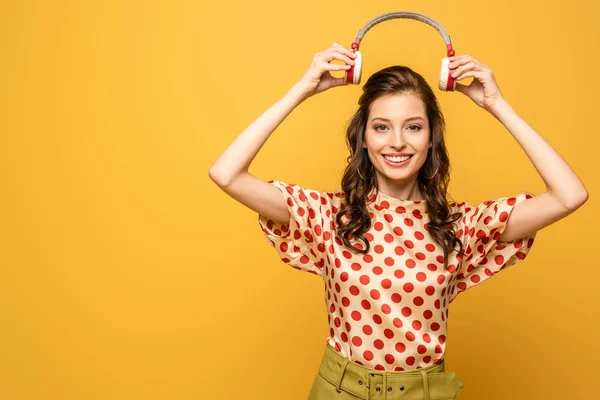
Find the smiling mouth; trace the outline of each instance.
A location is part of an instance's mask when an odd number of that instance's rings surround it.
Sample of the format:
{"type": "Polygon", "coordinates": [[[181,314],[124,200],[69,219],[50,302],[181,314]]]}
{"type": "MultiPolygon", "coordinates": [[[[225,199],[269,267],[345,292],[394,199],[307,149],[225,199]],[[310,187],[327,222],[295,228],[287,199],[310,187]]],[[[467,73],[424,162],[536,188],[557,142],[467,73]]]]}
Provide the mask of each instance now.
{"type": "MultiPolygon", "coordinates": [[[[382,154],[382,157],[388,162],[394,164],[401,164],[406,162],[411,159],[414,155],[414,154],[407,156],[409,157],[405,159],[400,161],[395,161],[389,158],[382,154]]],[[[403,158],[406,156],[401,156],[403,157],[394,157],[395,159],[399,158],[403,158]]]]}

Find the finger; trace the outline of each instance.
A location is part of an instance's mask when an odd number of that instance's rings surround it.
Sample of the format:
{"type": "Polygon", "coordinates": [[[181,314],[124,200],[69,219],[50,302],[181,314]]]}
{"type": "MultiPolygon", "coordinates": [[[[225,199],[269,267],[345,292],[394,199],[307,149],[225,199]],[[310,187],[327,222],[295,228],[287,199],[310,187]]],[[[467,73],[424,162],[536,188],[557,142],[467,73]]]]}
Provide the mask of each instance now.
{"type": "Polygon", "coordinates": [[[481,78],[482,78],[482,75],[480,71],[468,71],[461,75],[457,78],[454,80],[458,81],[462,80],[468,77],[481,78]]]}
{"type": "Polygon", "coordinates": [[[336,52],[342,53],[351,59],[355,59],[357,57],[355,52],[352,50],[339,45],[334,48],[330,48],[327,52],[323,52],[327,54],[332,54],[336,52]]]}
{"type": "Polygon", "coordinates": [[[324,70],[349,70],[352,66],[348,64],[333,64],[328,62],[324,60],[321,60],[318,64],[321,69],[324,70]]]}
{"type": "Polygon", "coordinates": [[[342,51],[335,50],[331,50],[322,55],[325,61],[329,62],[335,59],[342,61],[350,65],[355,65],[355,60],[345,53],[340,52],[342,51]]]}
{"type": "Polygon", "coordinates": [[[457,68],[454,71],[451,75],[452,77],[456,77],[461,75],[463,73],[470,70],[477,70],[478,66],[473,62],[468,62],[468,63],[461,66],[457,68]]]}
{"type": "Polygon", "coordinates": [[[338,43],[334,42],[332,46],[329,48],[333,48],[344,49],[352,52],[352,49],[344,46],[338,43]]]}
{"type": "Polygon", "coordinates": [[[465,85],[460,83],[456,83],[455,90],[462,93],[466,94],[467,89],[469,86],[470,85],[465,85]]]}
{"type": "Polygon", "coordinates": [[[466,54],[467,55],[461,55],[449,57],[449,68],[452,69],[461,65],[468,64],[466,63],[472,62],[479,66],[483,68],[487,68],[488,67],[470,55],[466,54]]]}

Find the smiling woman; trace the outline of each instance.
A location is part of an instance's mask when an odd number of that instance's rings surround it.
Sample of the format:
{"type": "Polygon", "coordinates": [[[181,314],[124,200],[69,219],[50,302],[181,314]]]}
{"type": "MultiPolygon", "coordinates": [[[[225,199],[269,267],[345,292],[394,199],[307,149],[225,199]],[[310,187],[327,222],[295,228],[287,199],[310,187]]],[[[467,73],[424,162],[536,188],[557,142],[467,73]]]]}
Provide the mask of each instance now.
{"type": "Polygon", "coordinates": [[[304,76],[285,96],[250,125],[221,156],[211,171],[211,178],[231,196],[258,213],[258,224],[269,244],[274,247],[282,262],[298,270],[323,278],[329,326],[323,359],[309,395],[310,400],[357,398],[364,399],[384,393],[388,399],[424,399],[435,398],[454,399],[462,387],[460,379],[444,368],[449,307],[459,294],[488,280],[504,269],[525,259],[533,246],[537,231],[573,211],[585,201],[586,194],[573,174],[564,169],[560,157],[546,154],[543,140],[511,111],[497,91],[492,75],[470,58],[454,58],[452,62],[464,78],[473,67],[473,76],[484,83],[457,86],[457,91],[466,94],[493,114],[517,137],[523,140],[523,148],[537,154],[536,160],[544,160],[544,165],[537,166],[554,188],[560,187],[556,177],[545,176],[552,172],[565,179],[565,190],[570,189],[574,194],[547,192],[539,196],[524,192],[474,204],[447,200],[449,158],[444,138],[445,128],[444,118],[434,93],[422,76],[406,66],[391,66],[376,72],[367,81],[346,131],[346,143],[350,152],[339,190],[324,192],[275,179],[265,182],[248,173],[248,166],[271,133],[295,107],[310,96],[342,84],[328,73],[337,68],[328,62],[336,58],[352,64],[352,52],[335,43],[330,49],[316,55],[304,76]],[[558,166],[550,172],[546,158],[558,166]]]}

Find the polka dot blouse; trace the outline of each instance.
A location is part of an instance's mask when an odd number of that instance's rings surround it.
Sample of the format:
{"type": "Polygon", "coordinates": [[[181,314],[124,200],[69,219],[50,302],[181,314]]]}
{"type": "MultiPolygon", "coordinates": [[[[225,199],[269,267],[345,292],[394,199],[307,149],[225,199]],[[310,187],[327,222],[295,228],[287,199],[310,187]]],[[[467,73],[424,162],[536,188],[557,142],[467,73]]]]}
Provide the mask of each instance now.
{"type": "MultiPolygon", "coordinates": [[[[533,197],[530,192],[523,192],[514,197],[505,197],[492,201],[485,201],[475,207],[467,203],[450,203],[452,211],[460,211],[464,215],[457,222],[456,236],[462,241],[467,254],[459,261],[456,250],[449,255],[448,270],[444,269],[443,248],[433,241],[426,228],[428,219],[425,201],[401,200],[372,190],[367,197],[367,207],[373,224],[365,236],[370,243],[369,254],[352,253],[335,234],[335,217],[345,198],[343,191],[321,192],[276,180],[268,182],[277,187],[285,197],[291,216],[289,223],[282,225],[260,214],[258,220],[264,234],[283,262],[297,269],[321,276],[324,282],[326,308],[328,314],[329,336],[324,340],[343,356],[367,368],[390,371],[414,370],[429,366],[444,358],[447,335],[448,306],[458,294],[490,278],[505,268],[525,259],[534,241],[535,234],[503,244],[497,240],[504,230],[512,209],[523,200],[533,197]]],[[[350,242],[357,248],[363,248],[363,243],[353,238],[350,242]]]]}

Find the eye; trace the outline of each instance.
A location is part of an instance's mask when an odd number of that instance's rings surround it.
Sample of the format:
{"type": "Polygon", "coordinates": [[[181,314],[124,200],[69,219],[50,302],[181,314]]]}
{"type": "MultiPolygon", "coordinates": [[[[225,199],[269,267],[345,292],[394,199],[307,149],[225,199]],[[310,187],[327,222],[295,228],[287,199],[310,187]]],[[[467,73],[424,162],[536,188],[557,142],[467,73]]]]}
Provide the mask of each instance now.
{"type": "MultiPolygon", "coordinates": [[[[410,125],[409,128],[411,128],[413,127],[417,129],[408,129],[415,132],[421,130],[421,127],[418,125],[410,125]]],[[[376,125],[375,127],[374,125],[374,130],[379,132],[383,132],[377,128],[383,127],[387,128],[387,126],[383,125],[376,125]]]]}

